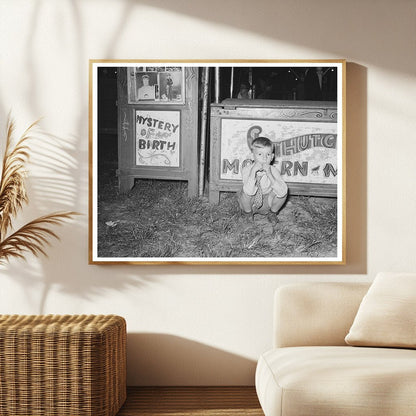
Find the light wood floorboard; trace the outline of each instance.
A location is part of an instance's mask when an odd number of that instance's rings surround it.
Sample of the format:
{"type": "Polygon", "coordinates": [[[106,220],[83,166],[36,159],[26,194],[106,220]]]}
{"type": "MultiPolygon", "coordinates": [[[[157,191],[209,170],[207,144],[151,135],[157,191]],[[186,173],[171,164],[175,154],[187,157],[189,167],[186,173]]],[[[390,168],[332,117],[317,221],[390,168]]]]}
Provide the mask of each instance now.
{"type": "Polygon", "coordinates": [[[264,416],[258,401],[254,387],[239,386],[237,387],[217,387],[128,387],[127,392],[127,399],[117,416],[136,416],[140,415],[153,416],[259,416],[264,416]]]}

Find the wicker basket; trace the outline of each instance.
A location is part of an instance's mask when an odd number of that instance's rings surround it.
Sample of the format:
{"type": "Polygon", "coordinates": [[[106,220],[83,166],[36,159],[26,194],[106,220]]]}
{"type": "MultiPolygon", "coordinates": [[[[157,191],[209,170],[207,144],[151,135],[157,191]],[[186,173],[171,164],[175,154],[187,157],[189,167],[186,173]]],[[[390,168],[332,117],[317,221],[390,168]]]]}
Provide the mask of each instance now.
{"type": "Polygon", "coordinates": [[[13,315],[0,315],[0,415],[49,416],[61,415],[76,416],[114,416],[118,411],[126,399],[126,323],[122,317],[111,315],[43,315],[35,316],[13,315]]]}

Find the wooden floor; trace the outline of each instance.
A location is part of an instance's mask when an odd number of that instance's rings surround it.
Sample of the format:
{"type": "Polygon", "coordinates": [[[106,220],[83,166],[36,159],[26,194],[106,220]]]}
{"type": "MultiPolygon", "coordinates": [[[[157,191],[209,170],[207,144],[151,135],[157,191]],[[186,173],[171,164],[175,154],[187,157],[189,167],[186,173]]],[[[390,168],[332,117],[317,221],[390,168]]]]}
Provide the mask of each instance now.
{"type": "Polygon", "coordinates": [[[254,387],[128,387],[127,392],[127,399],[117,416],[134,416],[138,415],[157,416],[197,416],[201,415],[206,416],[242,416],[246,415],[253,416],[264,416],[259,404],[254,387]]]}

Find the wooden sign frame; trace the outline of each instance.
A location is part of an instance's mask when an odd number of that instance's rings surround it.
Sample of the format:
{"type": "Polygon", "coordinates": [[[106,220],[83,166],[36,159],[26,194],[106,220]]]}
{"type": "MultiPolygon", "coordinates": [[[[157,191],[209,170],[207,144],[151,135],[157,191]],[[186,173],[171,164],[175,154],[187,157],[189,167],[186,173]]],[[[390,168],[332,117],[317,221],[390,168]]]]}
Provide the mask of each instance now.
{"type": "Polygon", "coordinates": [[[312,196],[337,197],[338,193],[337,179],[338,169],[336,157],[337,153],[338,124],[337,102],[243,100],[227,99],[220,103],[211,106],[211,152],[209,192],[209,198],[211,202],[218,203],[220,191],[237,192],[242,187],[240,170],[245,158],[250,152],[247,135],[277,136],[275,144],[275,155],[274,164],[278,167],[283,178],[288,185],[291,194],[312,196]],[[332,153],[333,165],[321,155],[314,163],[313,157],[310,153],[314,150],[319,153],[328,152],[332,153]],[[224,148],[227,141],[233,141],[233,148],[238,148],[238,155],[232,154],[224,155],[224,148]],[[226,122],[234,124],[233,136],[224,135],[224,126],[226,122]],[[282,139],[277,132],[284,126],[288,131],[286,140],[282,139]],[[223,174],[227,170],[235,169],[235,174],[228,178],[223,174]],[[302,153],[309,153],[307,161],[301,161],[302,153]],[[298,156],[293,163],[293,156],[298,156]],[[291,134],[290,130],[299,132],[291,134]],[[323,180],[324,175],[328,178],[323,180]],[[263,127],[268,126],[268,130],[263,127]]]}
{"type": "Polygon", "coordinates": [[[175,180],[184,180],[188,182],[188,196],[196,196],[198,191],[197,170],[197,120],[198,114],[194,110],[197,106],[197,83],[198,75],[194,67],[182,67],[183,73],[181,88],[181,92],[184,98],[178,101],[150,100],[152,101],[130,100],[131,87],[127,75],[129,69],[139,65],[143,66],[142,62],[134,64],[130,63],[118,66],[118,117],[119,121],[118,128],[118,173],[120,193],[127,193],[133,186],[136,178],[145,178],[175,180]],[[155,142],[159,143],[158,149],[154,149],[155,141],[152,137],[152,148],[147,150],[151,152],[154,163],[138,163],[139,143],[141,136],[141,130],[138,125],[139,112],[147,114],[147,127],[160,130],[169,137],[155,142]],[[169,161],[166,155],[169,151],[169,141],[174,133],[178,136],[176,140],[177,163],[171,164],[162,161],[169,161]],[[175,126],[169,121],[172,114],[177,114],[179,119],[175,126]],[[150,116],[154,114],[163,114],[167,116],[156,118],[150,116]],[[160,155],[158,160],[156,153],[160,155]],[[173,132],[174,128],[178,129],[173,132]]]}

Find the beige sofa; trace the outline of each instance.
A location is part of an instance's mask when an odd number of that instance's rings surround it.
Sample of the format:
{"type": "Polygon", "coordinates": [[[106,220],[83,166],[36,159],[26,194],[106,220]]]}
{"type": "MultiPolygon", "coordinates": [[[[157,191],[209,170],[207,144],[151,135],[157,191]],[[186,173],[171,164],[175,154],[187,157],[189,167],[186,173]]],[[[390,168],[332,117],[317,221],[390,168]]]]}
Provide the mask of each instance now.
{"type": "MultiPolygon", "coordinates": [[[[316,416],[320,415],[337,416],[407,416],[416,415],[416,349],[349,346],[344,340],[354,320],[363,298],[369,288],[370,284],[348,283],[307,283],[281,287],[275,292],[274,315],[274,348],[261,356],[258,362],[256,373],[256,388],[259,400],[266,416],[316,416]]],[[[416,335],[416,326],[409,329],[416,335]]]]}

